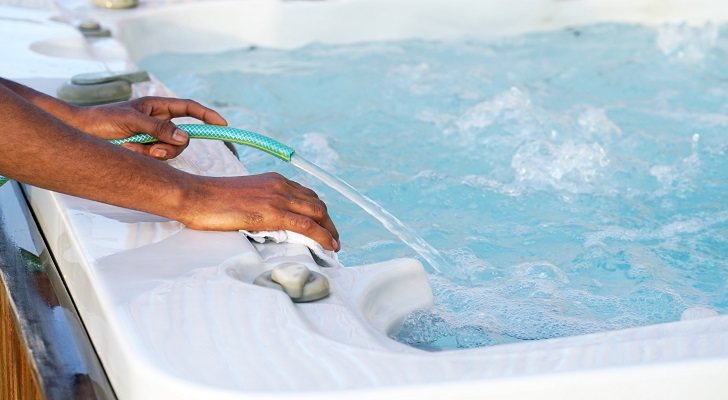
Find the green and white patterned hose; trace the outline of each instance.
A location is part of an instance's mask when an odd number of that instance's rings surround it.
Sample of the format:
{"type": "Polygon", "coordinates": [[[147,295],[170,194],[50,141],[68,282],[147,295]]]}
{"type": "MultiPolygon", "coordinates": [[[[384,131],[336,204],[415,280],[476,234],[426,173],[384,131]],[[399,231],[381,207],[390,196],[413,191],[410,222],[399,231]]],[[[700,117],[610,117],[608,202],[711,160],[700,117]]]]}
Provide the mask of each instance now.
{"type": "MultiPolygon", "coordinates": [[[[266,136],[252,132],[225,126],[194,124],[180,124],[177,127],[186,132],[191,139],[210,139],[236,143],[256,148],[279,158],[289,163],[294,153],[294,149],[266,136]]],[[[138,143],[145,144],[159,141],[154,137],[144,133],[138,134],[123,139],[109,140],[110,143],[119,145],[125,143],[138,143]]],[[[9,180],[5,177],[0,175],[0,187],[9,180]]]]}

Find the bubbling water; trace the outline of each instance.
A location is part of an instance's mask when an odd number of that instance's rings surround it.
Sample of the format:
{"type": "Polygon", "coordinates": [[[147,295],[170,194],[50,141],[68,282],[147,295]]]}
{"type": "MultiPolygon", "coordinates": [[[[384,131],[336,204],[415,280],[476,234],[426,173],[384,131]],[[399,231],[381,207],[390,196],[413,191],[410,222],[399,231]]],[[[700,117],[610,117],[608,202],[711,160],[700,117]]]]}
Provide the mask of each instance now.
{"type": "MultiPolygon", "coordinates": [[[[631,25],[604,24],[484,41],[465,40],[437,41],[414,40],[336,45],[312,44],[295,50],[244,49],[217,54],[158,54],[140,63],[181,95],[196,98],[219,110],[233,125],[272,134],[329,172],[338,175],[405,221],[415,233],[440,251],[450,265],[430,277],[436,306],[410,315],[393,338],[429,350],[464,348],[575,335],[728,313],[728,212],[725,207],[728,190],[728,88],[728,37],[724,26],[667,25],[654,28],[631,25]]],[[[350,266],[417,254],[350,203],[306,175],[263,154],[240,148],[241,157],[252,172],[276,170],[314,188],[325,200],[342,236],[341,261],[350,266]]]]}

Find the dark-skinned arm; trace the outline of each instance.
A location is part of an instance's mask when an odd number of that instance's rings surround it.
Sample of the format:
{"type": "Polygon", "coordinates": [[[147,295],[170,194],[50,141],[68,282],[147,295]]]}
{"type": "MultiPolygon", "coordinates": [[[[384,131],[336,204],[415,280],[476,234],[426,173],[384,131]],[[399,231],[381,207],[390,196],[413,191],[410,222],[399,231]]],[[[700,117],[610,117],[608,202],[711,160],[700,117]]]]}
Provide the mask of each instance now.
{"type": "Polygon", "coordinates": [[[13,81],[0,78],[0,83],[18,95],[67,124],[83,132],[102,139],[118,139],[127,137],[137,133],[147,133],[157,138],[161,142],[147,145],[130,143],[122,145],[127,149],[160,159],[171,159],[180,154],[188,144],[188,135],[176,127],[170,120],[177,117],[192,117],[209,124],[226,125],[226,120],[216,112],[192,100],[160,97],[145,97],[129,101],[97,106],[80,107],[65,102],[13,81]]]}
{"type": "Polygon", "coordinates": [[[128,151],[86,134],[60,120],[4,86],[0,84],[0,112],[4,117],[4,125],[0,133],[0,174],[19,181],[55,191],[154,214],[177,220],[194,229],[217,230],[269,230],[286,229],[301,233],[319,242],[324,248],[339,250],[338,234],[323,202],[310,190],[277,174],[268,174],[228,178],[203,177],[182,172],[152,158],[128,151]]]}

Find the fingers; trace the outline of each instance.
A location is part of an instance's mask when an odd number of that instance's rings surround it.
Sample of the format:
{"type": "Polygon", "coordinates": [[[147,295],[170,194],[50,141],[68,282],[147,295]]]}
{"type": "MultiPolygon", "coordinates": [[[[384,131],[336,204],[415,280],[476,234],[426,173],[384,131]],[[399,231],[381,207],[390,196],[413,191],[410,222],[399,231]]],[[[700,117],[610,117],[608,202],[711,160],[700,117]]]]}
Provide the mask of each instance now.
{"type": "Polygon", "coordinates": [[[317,194],[312,190],[294,181],[288,180],[288,184],[294,187],[309,196],[317,199],[319,198],[317,194]]]}
{"type": "Polygon", "coordinates": [[[275,173],[261,175],[262,178],[268,180],[269,190],[278,194],[276,205],[279,209],[287,212],[283,229],[289,229],[310,237],[316,240],[326,248],[337,251],[340,249],[339,234],[329,215],[325,203],[319,199],[314,191],[275,173]],[[301,216],[305,219],[291,219],[290,214],[301,216]]]}
{"type": "Polygon", "coordinates": [[[146,133],[158,139],[160,143],[149,145],[143,147],[135,146],[123,146],[129,149],[135,151],[160,159],[170,159],[176,157],[185,149],[189,142],[189,137],[187,133],[177,128],[174,124],[169,121],[144,115],[140,115],[135,121],[135,131],[146,133]]]}
{"type": "MultiPolygon", "coordinates": [[[[196,181],[201,184],[191,191],[191,196],[182,210],[179,220],[194,229],[229,230],[290,230],[304,235],[320,243],[323,248],[336,251],[340,250],[339,234],[328,213],[326,206],[313,191],[285,178],[276,172],[265,174],[226,178],[206,178],[198,177],[196,181]]],[[[124,144],[129,149],[142,152],[144,148],[138,145],[124,144]]]]}
{"type": "Polygon", "coordinates": [[[290,199],[288,202],[288,210],[297,214],[305,216],[315,221],[319,225],[329,232],[332,239],[336,240],[337,243],[334,244],[334,250],[339,250],[338,246],[339,234],[327,211],[326,204],[319,200],[309,201],[298,199],[290,199]]]}
{"type": "Polygon", "coordinates": [[[312,219],[306,216],[292,212],[287,212],[283,214],[283,220],[281,223],[283,229],[290,230],[307,236],[321,244],[325,249],[329,250],[338,251],[340,246],[337,240],[333,238],[331,232],[320,225],[312,219]]]}
{"type": "Polygon", "coordinates": [[[217,112],[200,104],[192,100],[171,98],[153,97],[146,97],[139,100],[138,106],[142,112],[153,117],[168,119],[179,117],[192,117],[202,121],[208,124],[219,125],[227,125],[227,121],[217,112]]]}
{"type": "Polygon", "coordinates": [[[179,155],[183,150],[185,146],[177,146],[161,143],[157,143],[149,145],[134,143],[123,143],[122,147],[135,152],[148,156],[162,160],[166,160],[171,159],[179,155]]]}
{"type": "Polygon", "coordinates": [[[332,233],[333,238],[339,241],[339,234],[335,226],[328,213],[325,203],[319,199],[318,195],[312,190],[294,181],[287,180],[287,183],[295,189],[292,193],[299,201],[292,201],[292,205],[295,206],[302,201],[310,207],[312,217],[321,225],[332,233]]]}
{"type": "Polygon", "coordinates": [[[158,139],[162,142],[175,145],[187,145],[189,138],[188,134],[180,129],[177,128],[172,122],[151,117],[142,117],[143,124],[148,127],[144,132],[158,139]]]}
{"type": "Polygon", "coordinates": [[[130,145],[124,147],[131,150],[160,159],[170,159],[179,155],[189,144],[189,135],[168,120],[177,117],[192,117],[209,124],[222,125],[227,125],[227,121],[215,111],[203,106],[195,101],[182,99],[155,97],[145,97],[130,102],[133,108],[143,114],[135,121],[134,132],[144,132],[158,139],[160,143],[146,146],[130,145]]]}

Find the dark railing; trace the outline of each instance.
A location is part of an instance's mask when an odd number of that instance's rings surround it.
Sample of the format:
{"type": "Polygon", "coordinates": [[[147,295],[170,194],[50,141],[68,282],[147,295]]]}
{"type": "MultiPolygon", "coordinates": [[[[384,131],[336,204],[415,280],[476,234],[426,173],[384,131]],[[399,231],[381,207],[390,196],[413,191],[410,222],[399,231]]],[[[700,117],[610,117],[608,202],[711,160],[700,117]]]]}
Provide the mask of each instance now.
{"type": "Polygon", "coordinates": [[[13,181],[0,189],[0,399],[116,399],[112,389],[50,253],[28,207],[21,188],[13,181]]]}

